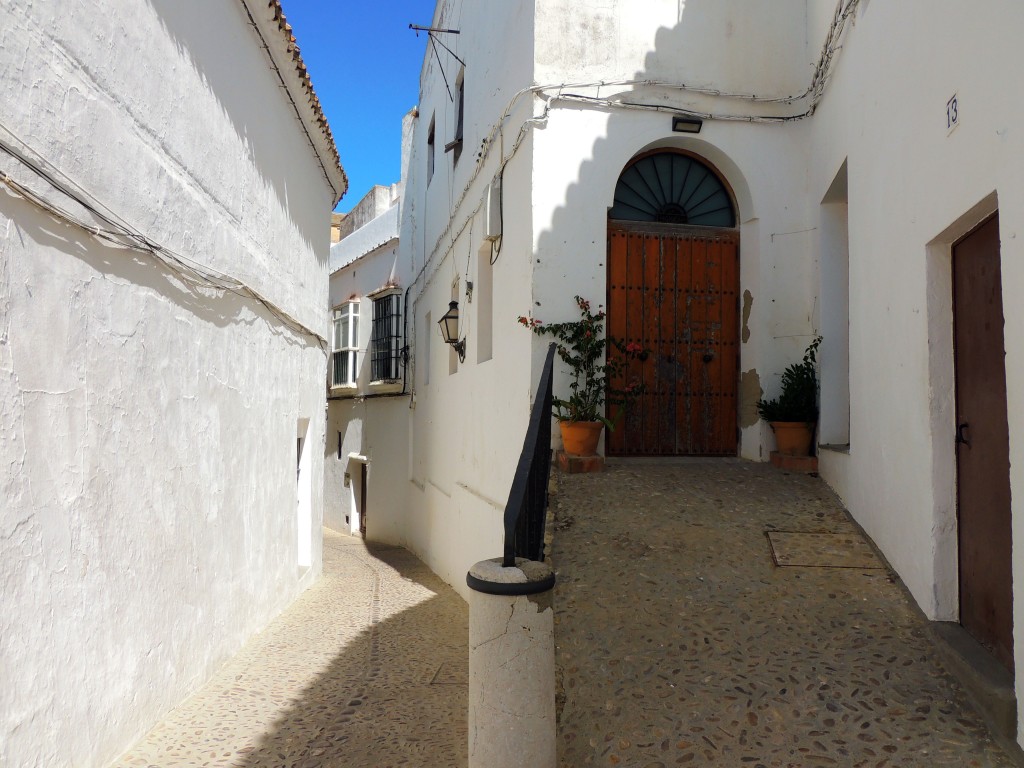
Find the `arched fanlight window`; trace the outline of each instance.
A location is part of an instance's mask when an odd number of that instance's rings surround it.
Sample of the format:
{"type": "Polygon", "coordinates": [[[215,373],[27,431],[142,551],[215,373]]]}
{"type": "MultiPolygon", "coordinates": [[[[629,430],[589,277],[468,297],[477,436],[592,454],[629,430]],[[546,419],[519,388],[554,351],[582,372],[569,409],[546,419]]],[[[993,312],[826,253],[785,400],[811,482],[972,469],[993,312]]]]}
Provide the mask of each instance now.
{"type": "Polygon", "coordinates": [[[610,218],[620,220],[671,223],[720,227],[735,227],[735,214],[729,192],[715,173],[707,166],[689,155],[672,152],[658,152],[641,158],[623,171],[616,186],[614,204],[609,213],[610,218]]]}

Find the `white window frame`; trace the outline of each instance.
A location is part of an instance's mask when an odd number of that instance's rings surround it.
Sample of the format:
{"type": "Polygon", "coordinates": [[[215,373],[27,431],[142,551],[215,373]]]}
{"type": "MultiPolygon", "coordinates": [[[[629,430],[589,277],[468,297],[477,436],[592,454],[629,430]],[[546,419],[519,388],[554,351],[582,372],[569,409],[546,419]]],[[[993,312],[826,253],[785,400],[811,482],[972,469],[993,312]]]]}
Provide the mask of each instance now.
{"type": "Polygon", "coordinates": [[[358,379],[359,326],[359,300],[350,300],[333,308],[332,331],[331,388],[355,388],[358,379]],[[344,381],[337,381],[339,370],[342,366],[339,362],[339,355],[344,355],[346,360],[344,381]]]}

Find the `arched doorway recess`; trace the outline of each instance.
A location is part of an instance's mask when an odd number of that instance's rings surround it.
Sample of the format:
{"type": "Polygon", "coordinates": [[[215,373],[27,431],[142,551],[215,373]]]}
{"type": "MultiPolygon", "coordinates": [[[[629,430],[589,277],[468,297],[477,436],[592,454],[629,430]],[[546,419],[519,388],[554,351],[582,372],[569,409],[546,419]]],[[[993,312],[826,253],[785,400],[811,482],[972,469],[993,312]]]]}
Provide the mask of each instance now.
{"type": "MultiPolygon", "coordinates": [[[[642,393],[630,403],[605,441],[608,456],[735,456],[738,444],[739,296],[739,234],[733,193],[718,172],[704,160],[686,151],[661,149],[637,156],[620,174],[608,223],[608,333],[624,342],[641,344],[646,354],[628,362],[624,377],[610,383],[612,389],[642,382],[642,393]]],[[[610,404],[608,417],[615,418],[618,407],[610,404]]]]}

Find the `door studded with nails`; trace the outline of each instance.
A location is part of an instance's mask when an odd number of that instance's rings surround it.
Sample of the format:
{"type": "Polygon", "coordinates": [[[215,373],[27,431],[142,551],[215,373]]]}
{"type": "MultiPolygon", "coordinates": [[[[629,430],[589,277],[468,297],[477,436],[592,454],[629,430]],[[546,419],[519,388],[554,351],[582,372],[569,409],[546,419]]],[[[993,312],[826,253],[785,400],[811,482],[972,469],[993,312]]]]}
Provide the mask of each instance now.
{"type": "Polygon", "coordinates": [[[640,394],[623,406],[609,405],[607,416],[616,423],[605,439],[608,456],[735,456],[738,442],[737,426],[739,349],[739,287],[738,234],[736,230],[668,224],[610,221],[608,236],[608,333],[626,343],[640,344],[644,352],[628,362],[623,375],[609,384],[614,389],[640,385],[640,394]]]}

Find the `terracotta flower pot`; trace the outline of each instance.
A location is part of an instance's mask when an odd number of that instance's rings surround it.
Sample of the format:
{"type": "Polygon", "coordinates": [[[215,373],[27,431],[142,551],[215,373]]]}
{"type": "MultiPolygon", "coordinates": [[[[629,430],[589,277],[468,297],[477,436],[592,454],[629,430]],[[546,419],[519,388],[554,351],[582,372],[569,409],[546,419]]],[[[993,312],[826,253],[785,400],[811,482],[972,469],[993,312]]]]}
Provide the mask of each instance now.
{"type": "Polygon", "coordinates": [[[809,456],[814,434],[814,424],[805,422],[788,422],[774,421],[770,423],[775,435],[778,452],[783,455],[790,456],[809,456]]]}
{"type": "Polygon", "coordinates": [[[565,452],[570,455],[589,456],[596,455],[597,447],[604,424],[599,421],[590,422],[570,421],[560,421],[559,425],[565,452]]]}

